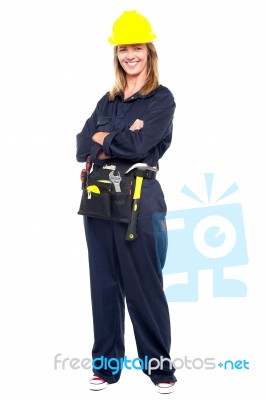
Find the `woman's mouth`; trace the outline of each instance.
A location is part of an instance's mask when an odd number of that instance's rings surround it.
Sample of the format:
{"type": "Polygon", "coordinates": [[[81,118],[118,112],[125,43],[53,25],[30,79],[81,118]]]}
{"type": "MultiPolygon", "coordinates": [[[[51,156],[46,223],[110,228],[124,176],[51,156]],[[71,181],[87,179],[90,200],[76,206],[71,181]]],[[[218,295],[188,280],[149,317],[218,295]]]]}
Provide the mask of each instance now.
{"type": "Polygon", "coordinates": [[[133,66],[137,65],[138,62],[136,61],[132,62],[126,62],[127,65],[131,67],[135,67],[133,66]]]}

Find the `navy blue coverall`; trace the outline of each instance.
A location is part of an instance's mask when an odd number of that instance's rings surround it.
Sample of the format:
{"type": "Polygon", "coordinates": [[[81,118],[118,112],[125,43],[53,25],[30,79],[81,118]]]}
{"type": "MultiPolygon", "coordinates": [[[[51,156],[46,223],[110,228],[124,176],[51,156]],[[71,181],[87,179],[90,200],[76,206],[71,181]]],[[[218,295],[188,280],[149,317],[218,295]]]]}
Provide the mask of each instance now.
{"type": "MultiPolygon", "coordinates": [[[[163,234],[159,244],[155,239],[152,218],[153,214],[167,212],[163,192],[157,179],[144,179],[142,188],[137,226],[138,237],[132,242],[125,241],[127,224],[83,216],[89,257],[91,294],[94,330],[94,343],[92,351],[93,359],[102,357],[119,359],[125,356],[124,333],[125,298],[133,327],[139,358],[170,358],[169,354],[171,341],[170,322],[168,306],[163,289],[162,270],[167,252],[167,237],[163,234]]],[[[117,95],[115,101],[109,101],[107,93],[101,98],[91,116],[86,122],[82,130],[77,136],[77,161],[85,162],[89,153],[95,169],[104,163],[96,158],[101,150],[108,156],[132,161],[132,163],[141,162],[154,167],[171,144],[173,117],[175,109],[175,103],[172,93],[165,87],[161,85],[148,95],[135,94],[124,101],[123,95],[117,95]],[[110,132],[102,146],[92,141],[91,137],[98,131],[110,132]],[[144,128],[134,132],[129,129],[136,119],[144,120],[144,128]]],[[[153,383],[175,381],[174,370],[166,361],[162,369],[153,370],[149,375],[153,383]]],[[[114,383],[119,380],[121,372],[114,374],[112,368],[93,369],[94,374],[101,377],[109,383],[114,383]]],[[[143,373],[149,374],[144,368],[143,373]]]]}

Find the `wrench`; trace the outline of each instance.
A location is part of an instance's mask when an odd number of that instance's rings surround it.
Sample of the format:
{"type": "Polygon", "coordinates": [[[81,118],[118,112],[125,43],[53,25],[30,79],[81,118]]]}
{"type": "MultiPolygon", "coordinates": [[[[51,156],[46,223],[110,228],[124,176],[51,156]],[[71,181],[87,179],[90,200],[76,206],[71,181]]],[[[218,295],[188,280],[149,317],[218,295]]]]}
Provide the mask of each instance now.
{"type": "Polygon", "coordinates": [[[122,179],[119,171],[117,175],[114,175],[114,171],[111,171],[109,175],[109,178],[110,180],[113,184],[116,192],[121,192],[121,190],[120,183],[122,179]]]}

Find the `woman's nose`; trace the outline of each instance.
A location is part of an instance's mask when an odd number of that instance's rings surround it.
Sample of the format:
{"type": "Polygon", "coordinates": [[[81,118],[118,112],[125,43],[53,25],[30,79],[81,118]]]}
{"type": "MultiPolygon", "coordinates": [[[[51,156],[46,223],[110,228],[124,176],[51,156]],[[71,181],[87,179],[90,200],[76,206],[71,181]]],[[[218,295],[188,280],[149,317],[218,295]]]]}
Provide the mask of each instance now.
{"type": "Polygon", "coordinates": [[[134,50],[128,50],[127,55],[127,59],[130,60],[134,59],[135,58],[135,54],[134,50]]]}

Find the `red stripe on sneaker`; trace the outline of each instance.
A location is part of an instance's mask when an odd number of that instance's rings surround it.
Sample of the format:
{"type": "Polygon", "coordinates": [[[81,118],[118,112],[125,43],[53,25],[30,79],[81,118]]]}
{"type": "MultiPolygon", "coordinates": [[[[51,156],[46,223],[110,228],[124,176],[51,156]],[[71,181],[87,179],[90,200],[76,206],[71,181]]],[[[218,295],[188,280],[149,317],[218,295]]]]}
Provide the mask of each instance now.
{"type": "Polygon", "coordinates": [[[161,384],[167,384],[174,385],[174,382],[159,382],[158,385],[161,384]]]}
{"type": "Polygon", "coordinates": [[[103,379],[99,377],[94,377],[90,380],[99,380],[103,382],[105,382],[104,379],[103,379]]]}

